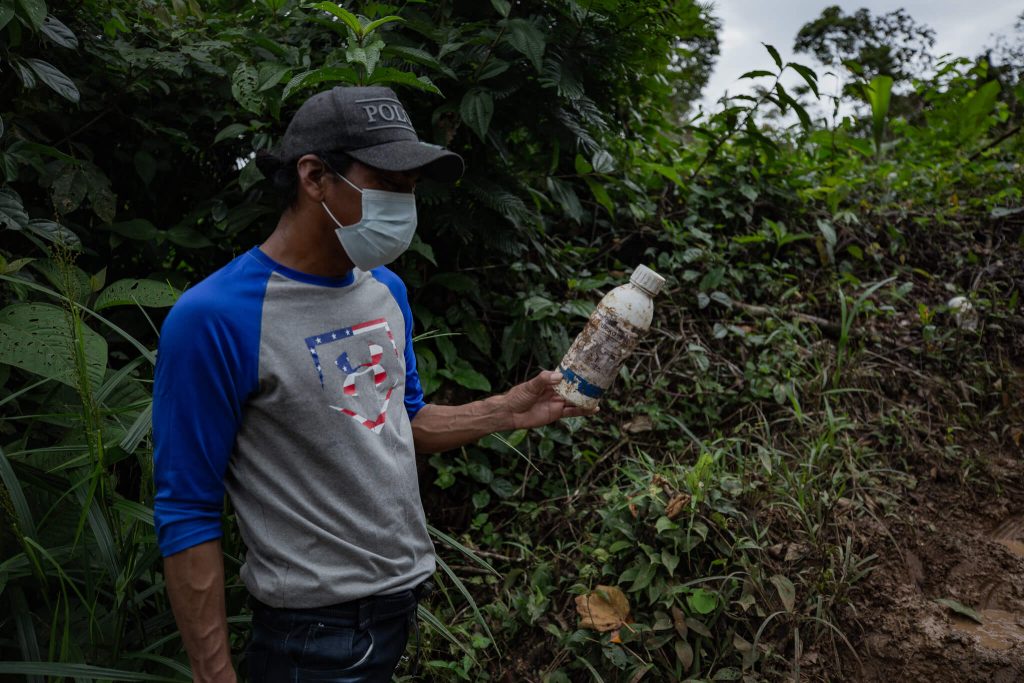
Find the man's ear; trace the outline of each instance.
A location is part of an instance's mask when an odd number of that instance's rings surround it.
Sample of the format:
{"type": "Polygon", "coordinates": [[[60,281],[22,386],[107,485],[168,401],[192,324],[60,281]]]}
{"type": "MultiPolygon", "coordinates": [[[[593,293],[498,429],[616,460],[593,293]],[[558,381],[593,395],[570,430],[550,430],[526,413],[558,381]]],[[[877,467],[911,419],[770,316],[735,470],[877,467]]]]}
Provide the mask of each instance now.
{"type": "Polygon", "coordinates": [[[324,163],[317,155],[307,154],[297,160],[298,189],[299,194],[307,196],[310,200],[317,204],[325,199],[325,183],[329,172],[324,163]]]}

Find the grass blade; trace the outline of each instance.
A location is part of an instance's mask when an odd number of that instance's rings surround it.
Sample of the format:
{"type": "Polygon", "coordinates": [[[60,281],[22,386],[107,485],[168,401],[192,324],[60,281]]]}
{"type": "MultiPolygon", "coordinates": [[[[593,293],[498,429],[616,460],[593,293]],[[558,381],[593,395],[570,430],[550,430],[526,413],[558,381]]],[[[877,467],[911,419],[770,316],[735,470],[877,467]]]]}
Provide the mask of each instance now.
{"type": "Polygon", "coordinates": [[[462,581],[447,564],[439,557],[435,557],[435,561],[467,601],[471,608],[477,621],[483,628],[487,635],[490,639],[495,650],[499,657],[501,656],[496,640],[481,612],[480,611],[476,602],[462,581]]]}
{"type": "Polygon", "coordinates": [[[447,545],[463,554],[468,559],[479,565],[496,576],[500,578],[501,574],[494,569],[489,563],[474,552],[474,551],[447,534],[428,524],[427,526],[429,533],[435,536],[447,545]]]}

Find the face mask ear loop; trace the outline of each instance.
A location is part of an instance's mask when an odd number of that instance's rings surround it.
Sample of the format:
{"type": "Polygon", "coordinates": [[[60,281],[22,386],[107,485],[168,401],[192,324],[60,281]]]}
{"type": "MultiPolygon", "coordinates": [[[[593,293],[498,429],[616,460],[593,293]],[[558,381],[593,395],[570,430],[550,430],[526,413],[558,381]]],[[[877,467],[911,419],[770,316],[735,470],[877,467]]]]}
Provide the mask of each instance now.
{"type": "Polygon", "coordinates": [[[321,200],[321,205],[329,216],[335,223],[339,228],[344,229],[345,227],[334,215],[327,206],[325,202],[321,200]]]}
{"type": "Polygon", "coordinates": [[[344,176],[335,172],[336,176],[348,184],[354,189],[361,194],[363,193],[363,190],[355,185],[348,179],[344,176]]]}

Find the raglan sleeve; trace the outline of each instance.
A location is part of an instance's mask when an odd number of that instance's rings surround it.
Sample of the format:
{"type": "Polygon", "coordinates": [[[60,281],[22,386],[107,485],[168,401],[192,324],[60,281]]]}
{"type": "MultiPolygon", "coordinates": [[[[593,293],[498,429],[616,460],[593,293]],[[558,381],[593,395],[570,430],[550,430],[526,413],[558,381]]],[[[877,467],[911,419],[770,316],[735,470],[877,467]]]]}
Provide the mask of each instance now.
{"type": "Polygon", "coordinates": [[[222,536],[221,519],[225,489],[224,478],[242,416],[243,406],[256,381],[253,356],[257,351],[246,347],[246,333],[235,328],[230,317],[201,297],[190,297],[187,293],[170,312],[162,327],[154,380],[153,417],[155,500],[154,517],[160,553],[167,556],[222,536]]]}
{"type": "Polygon", "coordinates": [[[425,405],[424,395],[417,368],[417,363],[413,343],[413,334],[414,320],[409,302],[407,289],[403,281],[394,273],[384,266],[371,271],[376,279],[387,286],[403,314],[405,333],[404,355],[405,371],[405,406],[410,422],[414,419],[416,415],[425,405]]]}

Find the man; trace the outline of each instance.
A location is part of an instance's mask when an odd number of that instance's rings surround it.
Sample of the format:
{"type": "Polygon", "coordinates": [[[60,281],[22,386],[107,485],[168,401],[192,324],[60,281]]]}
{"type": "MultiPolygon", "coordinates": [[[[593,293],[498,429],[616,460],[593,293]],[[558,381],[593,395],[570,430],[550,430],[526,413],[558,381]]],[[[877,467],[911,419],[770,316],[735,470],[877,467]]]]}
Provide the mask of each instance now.
{"type": "Polygon", "coordinates": [[[414,188],[420,175],[451,183],[462,174],[463,160],[452,152],[419,141],[402,105],[390,89],[346,87],[312,96],[295,114],[276,153],[257,160],[265,174],[287,193],[288,202],[271,237],[184,293],[163,324],[154,388],[155,518],[170,600],[197,682],[234,681],[226,624],[220,519],[225,491],[232,501],[247,552],[240,575],[253,598],[253,638],[247,657],[251,681],[389,681],[404,649],[420,586],[434,573],[435,563],[418,489],[414,453],[450,450],[496,431],[533,427],[583,413],[553,393],[560,375],[547,371],[499,396],[459,406],[424,404],[412,346],[412,321],[404,283],[384,266],[407,249],[416,227],[414,188]]]}

